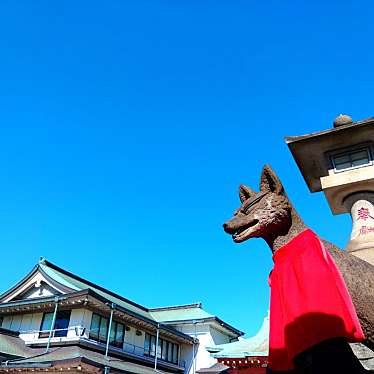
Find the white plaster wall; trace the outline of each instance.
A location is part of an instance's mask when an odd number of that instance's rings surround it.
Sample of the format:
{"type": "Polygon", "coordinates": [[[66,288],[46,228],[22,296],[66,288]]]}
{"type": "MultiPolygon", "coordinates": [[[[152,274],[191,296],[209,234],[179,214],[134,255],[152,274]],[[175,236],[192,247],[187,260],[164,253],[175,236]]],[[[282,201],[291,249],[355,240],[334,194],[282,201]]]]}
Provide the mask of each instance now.
{"type": "Polygon", "coordinates": [[[210,326],[210,331],[214,345],[216,345],[230,343],[230,341],[231,337],[221,331],[220,331],[212,326],[210,326]]]}
{"type": "Polygon", "coordinates": [[[40,329],[43,315],[43,313],[33,313],[28,315],[24,315],[24,318],[21,327],[21,331],[20,336],[23,340],[28,341],[33,340],[38,338],[38,332],[36,332],[40,329]]]}
{"type": "Polygon", "coordinates": [[[1,327],[14,331],[20,332],[20,337],[24,340],[29,340],[36,339],[38,335],[37,331],[40,329],[43,313],[30,313],[21,315],[15,315],[5,316],[2,323],[1,327]]]}
{"type": "MultiPolygon", "coordinates": [[[[27,313],[29,314],[5,316],[1,327],[20,332],[20,337],[27,342],[38,339],[39,331],[42,323],[43,313],[27,313]]],[[[78,327],[78,334],[83,333],[82,337],[87,338],[89,337],[89,332],[92,315],[92,312],[87,309],[79,308],[81,309],[73,309],[71,312],[69,327],[78,327]]],[[[67,338],[72,339],[77,338],[75,329],[68,330],[67,338]]]]}
{"type": "Polygon", "coordinates": [[[199,341],[199,344],[196,357],[196,370],[203,368],[211,367],[213,365],[218,361],[215,358],[211,357],[210,353],[207,351],[205,347],[214,345],[214,343],[211,335],[210,332],[205,332],[201,333],[198,333],[197,337],[199,341]]]}
{"type": "Polygon", "coordinates": [[[181,359],[186,361],[186,373],[191,374],[200,369],[210,367],[217,362],[206,349],[205,347],[219,344],[230,343],[230,338],[232,337],[217,329],[211,323],[197,323],[196,325],[192,324],[180,324],[172,325],[176,329],[199,340],[199,345],[195,347],[195,370],[192,364],[192,356],[193,352],[191,347],[182,346],[181,353],[181,359]]]}
{"type": "Polygon", "coordinates": [[[125,351],[132,353],[134,352],[135,336],[135,329],[132,327],[131,326],[129,331],[125,331],[124,348],[125,351]]]}
{"type": "Polygon", "coordinates": [[[19,331],[21,332],[25,332],[28,331],[33,330],[32,323],[33,318],[33,314],[31,313],[29,314],[24,314],[22,319],[19,331]]]}
{"type": "Polygon", "coordinates": [[[176,329],[199,340],[199,345],[195,347],[195,365],[192,365],[192,347],[190,350],[184,349],[181,355],[181,359],[186,360],[186,373],[190,374],[194,374],[197,369],[210,367],[218,361],[209,355],[211,354],[204,347],[209,346],[215,345],[214,341],[212,336],[210,327],[208,323],[198,323],[196,324],[189,324],[173,325],[176,329]]]}
{"type": "Polygon", "coordinates": [[[144,353],[144,349],[145,333],[146,332],[142,331],[142,334],[139,336],[136,335],[136,329],[132,327],[131,326],[131,330],[133,330],[134,336],[134,343],[133,343],[135,347],[134,349],[136,350],[133,352],[139,355],[143,355],[144,353]]]}
{"type": "Polygon", "coordinates": [[[77,338],[77,337],[89,338],[89,333],[91,322],[92,317],[92,313],[89,309],[80,308],[78,309],[72,309],[69,324],[69,328],[67,336],[69,338],[77,338]],[[78,336],[77,335],[78,332],[78,336]]]}
{"type": "MultiPolygon", "coordinates": [[[[193,353],[193,348],[191,345],[181,344],[180,347],[180,359],[181,365],[184,360],[185,363],[185,373],[193,373],[192,361],[193,353]]],[[[196,350],[198,349],[196,348],[195,348],[196,350]]]]}
{"type": "Polygon", "coordinates": [[[15,331],[20,331],[21,323],[22,323],[23,315],[13,315],[10,326],[10,330],[15,331]]]}
{"type": "Polygon", "coordinates": [[[10,329],[11,323],[13,317],[11,316],[4,316],[2,323],[2,328],[9,329],[10,329]]]}

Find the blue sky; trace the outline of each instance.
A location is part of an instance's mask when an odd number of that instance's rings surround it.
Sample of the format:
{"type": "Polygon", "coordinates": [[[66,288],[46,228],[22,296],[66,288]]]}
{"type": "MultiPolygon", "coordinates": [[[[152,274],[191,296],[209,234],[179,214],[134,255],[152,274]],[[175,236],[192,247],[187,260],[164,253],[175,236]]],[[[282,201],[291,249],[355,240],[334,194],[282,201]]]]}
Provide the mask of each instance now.
{"type": "Polygon", "coordinates": [[[350,216],[332,216],[323,195],[309,192],[283,140],[285,135],[299,135],[330,128],[333,120],[339,113],[349,113],[355,120],[373,116],[373,33],[371,28],[374,7],[372,2],[210,1],[113,1],[3,1],[0,6],[0,244],[3,262],[0,290],[5,290],[21,278],[42,256],[62,267],[144,305],[151,307],[203,301],[204,308],[250,335],[256,332],[267,312],[269,293],[267,278],[272,266],[270,251],[259,238],[236,246],[220,227],[238,205],[237,188],[241,182],[257,188],[262,165],[269,162],[279,175],[296,207],[308,225],[322,236],[344,247],[350,231],[350,216]]]}

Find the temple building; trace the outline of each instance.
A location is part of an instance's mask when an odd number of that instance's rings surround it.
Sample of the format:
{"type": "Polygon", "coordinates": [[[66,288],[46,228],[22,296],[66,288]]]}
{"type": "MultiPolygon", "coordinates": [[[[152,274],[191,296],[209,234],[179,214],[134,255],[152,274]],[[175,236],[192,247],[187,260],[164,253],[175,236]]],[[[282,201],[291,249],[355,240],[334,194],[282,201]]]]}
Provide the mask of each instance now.
{"type": "Polygon", "coordinates": [[[147,374],[156,372],[193,374],[202,367],[210,366],[218,361],[204,348],[236,341],[243,333],[215,316],[210,314],[203,309],[201,303],[149,309],[67,271],[42,258],[37,265],[19,282],[0,296],[0,372],[40,371],[103,373],[126,373],[147,374]]]}
{"type": "Polygon", "coordinates": [[[268,363],[269,337],[269,315],[264,320],[260,329],[256,335],[250,338],[239,338],[238,341],[207,347],[206,348],[218,362],[209,368],[203,368],[197,371],[197,374],[265,374],[268,363]]]}

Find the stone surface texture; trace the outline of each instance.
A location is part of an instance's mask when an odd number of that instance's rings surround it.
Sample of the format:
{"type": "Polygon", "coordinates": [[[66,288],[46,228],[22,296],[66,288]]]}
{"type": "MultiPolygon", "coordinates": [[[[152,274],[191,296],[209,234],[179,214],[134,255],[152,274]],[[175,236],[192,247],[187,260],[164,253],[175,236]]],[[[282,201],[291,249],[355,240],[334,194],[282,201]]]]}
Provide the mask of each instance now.
{"type": "MultiPolygon", "coordinates": [[[[256,192],[245,186],[240,186],[239,194],[241,205],[235,212],[233,217],[224,224],[224,230],[232,235],[234,242],[240,243],[251,238],[263,238],[268,244],[273,253],[307,228],[289,200],[279,179],[269,166],[265,166],[261,174],[260,187],[260,192],[256,192]]],[[[358,316],[366,338],[365,344],[370,350],[374,350],[374,266],[369,263],[338,248],[329,242],[322,240],[326,248],[330,252],[342,274],[353,301],[358,316]]]]}

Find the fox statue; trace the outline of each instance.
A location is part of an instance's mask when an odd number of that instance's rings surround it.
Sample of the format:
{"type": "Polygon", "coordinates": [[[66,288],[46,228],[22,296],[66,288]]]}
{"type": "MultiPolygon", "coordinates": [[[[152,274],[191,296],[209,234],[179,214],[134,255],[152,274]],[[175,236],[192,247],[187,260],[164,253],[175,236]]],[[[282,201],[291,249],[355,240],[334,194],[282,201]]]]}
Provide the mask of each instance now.
{"type": "Polygon", "coordinates": [[[225,232],[231,234],[235,243],[240,243],[252,238],[263,238],[271,249],[274,261],[274,268],[269,278],[271,289],[270,314],[270,337],[269,372],[281,372],[309,374],[338,373],[359,373],[374,372],[365,370],[354,355],[348,342],[360,341],[370,349],[374,351],[374,266],[338,248],[334,245],[317,237],[303,222],[289,200],[279,179],[267,164],[263,169],[260,180],[260,191],[256,192],[244,185],[240,185],[239,192],[241,206],[234,212],[234,216],[223,225],[225,232]],[[272,355],[277,361],[277,352],[280,358],[287,356],[293,365],[284,369],[271,368],[272,355]],[[283,338],[284,350],[272,350],[272,345],[283,338]],[[332,310],[338,310],[337,314],[325,312],[331,305],[332,310]],[[303,250],[307,247],[312,249],[303,250]]]}

